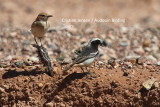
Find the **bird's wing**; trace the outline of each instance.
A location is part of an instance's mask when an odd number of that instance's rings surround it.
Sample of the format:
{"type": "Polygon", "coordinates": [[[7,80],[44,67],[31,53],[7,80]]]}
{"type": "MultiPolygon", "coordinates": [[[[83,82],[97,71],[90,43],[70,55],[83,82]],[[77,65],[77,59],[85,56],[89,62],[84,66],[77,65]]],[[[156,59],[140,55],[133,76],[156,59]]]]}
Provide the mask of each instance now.
{"type": "Polygon", "coordinates": [[[34,21],[31,26],[31,28],[38,27],[44,28],[44,24],[38,21],[34,21]]]}
{"type": "Polygon", "coordinates": [[[83,62],[88,59],[96,57],[99,53],[99,51],[98,51],[94,53],[90,53],[89,55],[84,56],[80,56],[75,59],[73,63],[76,64],[82,63],[83,62]]]}

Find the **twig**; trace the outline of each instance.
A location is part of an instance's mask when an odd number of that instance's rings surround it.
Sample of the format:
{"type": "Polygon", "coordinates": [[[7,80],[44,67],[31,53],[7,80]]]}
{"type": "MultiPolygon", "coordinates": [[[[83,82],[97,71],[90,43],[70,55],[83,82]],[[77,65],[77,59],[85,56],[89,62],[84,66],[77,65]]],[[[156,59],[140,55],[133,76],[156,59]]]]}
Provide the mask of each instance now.
{"type": "Polygon", "coordinates": [[[51,60],[46,49],[42,46],[39,46],[35,44],[33,44],[33,47],[37,48],[37,52],[39,60],[40,60],[43,65],[43,66],[47,67],[47,70],[50,76],[53,76],[54,75],[53,71],[53,67],[51,61],[51,60]]]}

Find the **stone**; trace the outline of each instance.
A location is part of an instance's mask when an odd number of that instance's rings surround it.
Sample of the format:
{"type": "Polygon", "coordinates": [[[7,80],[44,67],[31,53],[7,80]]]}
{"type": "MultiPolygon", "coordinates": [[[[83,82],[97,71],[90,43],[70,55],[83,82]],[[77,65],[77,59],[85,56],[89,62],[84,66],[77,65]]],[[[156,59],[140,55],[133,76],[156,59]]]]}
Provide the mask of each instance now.
{"type": "Polygon", "coordinates": [[[137,58],[137,63],[140,64],[144,64],[147,60],[147,58],[145,57],[141,57],[137,58]]]}
{"type": "Polygon", "coordinates": [[[22,67],[23,66],[23,62],[19,61],[14,63],[16,64],[15,65],[18,67],[22,67]]]}
{"type": "Polygon", "coordinates": [[[151,43],[151,39],[147,38],[143,41],[143,47],[150,47],[151,43]]]}
{"type": "Polygon", "coordinates": [[[130,44],[127,42],[120,42],[120,44],[119,45],[123,47],[126,47],[130,44]]]}
{"type": "Polygon", "coordinates": [[[11,32],[10,35],[11,37],[15,37],[17,34],[17,32],[11,32]]]}
{"type": "Polygon", "coordinates": [[[66,107],[66,105],[62,103],[60,103],[59,106],[62,107],[66,107]]]}
{"type": "Polygon", "coordinates": [[[160,61],[159,62],[158,60],[157,65],[160,66],[160,61]]]}
{"type": "Polygon", "coordinates": [[[143,87],[144,88],[147,90],[150,90],[153,86],[153,85],[156,81],[158,79],[152,78],[148,80],[144,82],[143,83],[142,85],[143,87]]]}
{"type": "Polygon", "coordinates": [[[157,53],[159,50],[159,48],[157,44],[156,45],[152,45],[151,51],[155,53],[157,53]]]}
{"type": "Polygon", "coordinates": [[[151,55],[150,55],[146,57],[148,61],[150,61],[152,63],[157,63],[157,59],[151,55]]]}
{"type": "Polygon", "coordinates": [[[153,86],[156,88],[160,88],[160,86],[158,82],[155,82],[153,86]]]}
{"type": "Polygon", "coordinates": [[[46,102],[45,107],[54,107],[54,104],[51,102],[47,103],[46,102]]]}
{"type": "Polygon", "coordinates": [[[6,60],[12,60],[13,56],[9,55],[6,57],[6,60]]]}
{"type": "Polygon", "coordinates": [[[132,63],[130,62],[124,62],[124,65],[127,65],[127,68],[132,68],[132,63]]]}
{"type": "Polygon", "coordinates": [[[140,100],[141,96],[141,93],[140,92],[137,94],[137,98],[139,98],[140,100]]]}
{"type": "Polygon", "coordinates": [[[5,93],[5,89],[1,87],[0,88],[0,93],[5,93]]]}
{"type": "Polygon", "coordinates": [[[24,61],[24,64],[27,66],[31,66],[32,65],[31,62],[28,61],[24,61]]]}
{"type": "Polygon", "coordinates": [[[0,68],[0,71],[4,70],[4,68],[0,68]]]}
{"type": "Polygon", "coordinates": [[[129,62],[133,64],[136,64],[137,62],[137,57],[133,56],[127,56],[124,60],[125,62],[129,62]]]}
{"type": "Polygon", "coordinates": [[[160,53],[157,53],[153,55],[158,59],[156,60],[160,61],[160,53]]]}
{"type": "Polygon", "coordinates": [[[63,102],[63,98],[61,98],[61,97],[57,95],[54,97],[55,101],[61,102],[62,100],[63,102]]]}
{"type": "Polygon", "coordinates": [[[95,33],[96,32],[92,29],[88,28],[85,30],[85,33],[91,35],[95,33]]]}
{"type": "Polygon", "coordinates": [[[30,44],[30,40],[25,40],[24,43],[24,45],[29,45],[30,44]]]}
{"type": "MultiPolygon", "coordinates": [[[[115,50],[111,48],[107,48],[106,51],[107,49],[107,55],[114,58],[117,58],[116,51],[115,50]]],[[[103,53],[103,50],[102,51],[103,53]]]]}
{"type": "Polygon", "coordinates": [[[77,27],[76,29],[73,25],[71,25],[65,29],[73,35],[76,35],[77,31],[77,27]]]}
{"type": "Polygon", "coordinates": [[[43,84],[41,83],[39,83],[37,84],[39,88],[42,88],[43,86],[43,84]]]}
{"type": "Polygon", "coordinates": [[[117,59],[113,58],[111,58],[108,60],[108,64],[112,66],[113,67],[117,66],[116,65],[116,61],[115,60],[117,59]]]}
{"type": "Polygon", "coordinates": [[[54,66],[53,70],[54,68],[54,73],[58,74],[59,69],[57,69],[59,68],[54,66]]]}
{"type": "Polygon", "coordinates": [[[99,61],[98,60],[99,65],[103,65],[104,63],[105,62],[99,61]]]}
{"type": "Polygon", "coordinates": [[[127,33],[128,32],[128,28],[126,27],[121,27],[120,31],[123,33],[127,33]]]}
{"type": "Polygon", "coordinates": [[[130,74],[128,72],[124,72],[123,75],[124,76],[128,76],[130,74]]]}
{"type": "Polygon", "coordinates": [[[29,61],[37,62],[40,60],[36,57],[33,56],[29,58],[31,60],[29,61]]]}
{"type": "Polygon", "coordinates": [[[141,47],[134,49],[134,52],[137,54],[141,54],[139,55],[144,54],[144,49],[141,47]]]}
{"type": "Polygon", "coordinates": [[[143,49],[147,52],[151,52],[151,48],[147,47],[146,47],[143,49]]]}
{"type": "Polygon", "coordinates": [[[9,89],[9,86],[7,85],[3,85],[1,86],[5,89],[9,89]]]}

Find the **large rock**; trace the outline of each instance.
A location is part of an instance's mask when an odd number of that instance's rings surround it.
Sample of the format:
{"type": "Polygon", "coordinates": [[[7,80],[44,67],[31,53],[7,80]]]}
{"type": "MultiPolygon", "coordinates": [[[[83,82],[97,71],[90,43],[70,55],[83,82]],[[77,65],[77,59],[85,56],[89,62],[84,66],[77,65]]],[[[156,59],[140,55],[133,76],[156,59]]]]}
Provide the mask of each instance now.
{"type": "Polygon", "coordinates": [[[144,82],[143,82],[142,86],[143,84],[143,88],[147,89],[145,90],[150,90],[155,82],[156,82],[156,79],[154,78],[152,78],[148,80],[144,82]]]}

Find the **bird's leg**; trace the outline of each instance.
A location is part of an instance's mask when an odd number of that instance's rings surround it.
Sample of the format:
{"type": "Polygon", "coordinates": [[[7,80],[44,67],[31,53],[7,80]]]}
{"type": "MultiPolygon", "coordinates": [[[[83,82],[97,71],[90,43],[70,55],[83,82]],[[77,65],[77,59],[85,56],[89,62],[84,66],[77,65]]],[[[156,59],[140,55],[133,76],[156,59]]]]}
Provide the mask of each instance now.
{"type": "Polygon", "coordinates": [[[35,36],[34,39],[37,45],[39,46],[37,41],[35,36]]]}
{"type": "Polygon", "coordinates": [[[96,78],[98,76],[93,75],[87,67],[85,67],[88,72],[86,73],[89,75],[91,75],[91,77],[89,78],[93,79],[91,78],[96,78]]]}
{"type": "Polygon", "coordinates": [[[93,75],[89,72],[91,71],[86,67],[85,67],[88,72],[86,72],[90,75],[93,75]]]}
{"type": "Polygon", "coordinates": [[[83,67],[80,67],[83,73],[84,73],[84,71],[83,67]]]}
{"type": "Polygon", "coordinates": [[[41,38],[39,38],[41,45],[41,47],[43,47],[42,43],[41,38]]]}

